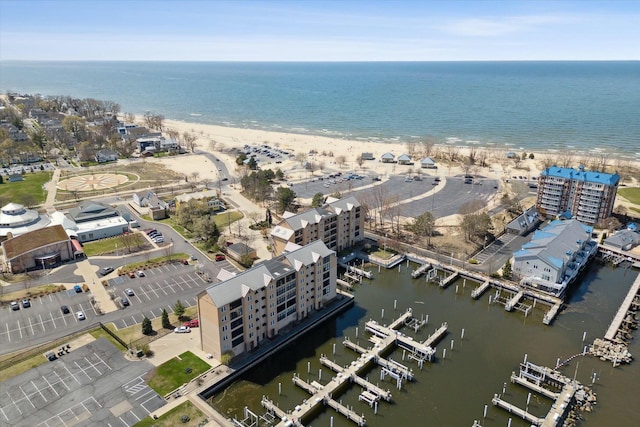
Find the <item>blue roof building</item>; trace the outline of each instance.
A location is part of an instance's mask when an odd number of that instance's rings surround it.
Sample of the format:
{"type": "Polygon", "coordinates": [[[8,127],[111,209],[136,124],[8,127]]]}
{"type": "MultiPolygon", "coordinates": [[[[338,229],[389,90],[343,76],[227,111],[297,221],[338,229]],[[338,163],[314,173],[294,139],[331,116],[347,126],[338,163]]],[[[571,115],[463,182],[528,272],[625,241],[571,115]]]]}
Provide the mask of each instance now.
{"type": "Polygon", "coordinates": [[[585,171],[583,167],[577,169],[552,166],[542,171],[538,179],[538,189],[536,205],[538,212],[547,217],[557,217],[563,214],[567,217],[574,218],[583,223],[593,225],[610,216],[613,209],[616,194],[620,179],[617,173],[611,174],[595,171],[585,171]]]}

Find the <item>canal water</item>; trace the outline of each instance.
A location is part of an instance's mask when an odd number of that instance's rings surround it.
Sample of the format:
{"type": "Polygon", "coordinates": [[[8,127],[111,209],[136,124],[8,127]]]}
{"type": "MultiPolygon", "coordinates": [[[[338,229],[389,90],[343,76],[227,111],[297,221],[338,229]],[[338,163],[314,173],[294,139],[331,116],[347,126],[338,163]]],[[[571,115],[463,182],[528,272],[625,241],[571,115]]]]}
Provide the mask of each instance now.
{"type": "MultiPolygon", "coordinates": [[[[358,401],[360,386],[352,385],[343,395],[333,397],[366,417],[368,426],[471,426],[475,418],[486,426],[507,426],[510,418],[512,427],[528,425],[524,421],[492,405],[491,398],[506,386],[505,400],[525,409],[529,390],[510,383],[509,378],[526,354],[530,362],[554,368],[557,358],[567,358],[582,351],[583,347],[597,337],[602,337],[638,272],[593,263],[568,295],[568,305],[551,326],[545,326],[541,321],[548,306],[539,304],[526,316],[521,312],[506,312],[501,304],[489,304],[489,295],[494,295],[495,290],[489,290],[480,300],[473,300],[470,295],[477,283],[460,279],[444,290],[424,279],[412,279],[410,273],[415,264],[376,273],[373,279],[355,288],[355,307],[321,326],[292,344],[211,400],[212,405],[222,413],[242,419],[244,405],[262,415],[261,396],[266,395],[284,410],[292,409],[310,396],[291,382],[294,372],[306,380],[327,383],[333,373],[318,362],[323,353],[340,365],[347,365],[359,356],[341,344],[345,336],[365,347],[371,346],[364,325],[370,318],[386,325],[411,306],[415,317],[428,316],[428,324],[416,333],[405,328],[403,333],[424,340],[444,322],[448,323],[448,333],[437,345],[437,358],[420,369],[415,361],[402,360],[402,350],[396,350],[389,357],[414,369],[415,380],[404,384],[399,391],[393,379],[380,380],[380,369],[376,367],[368,373],[369,381],[392,390],[393,402],[379,402],[377,416],[367,404],[358,401]],[[488,405],[487,416],[483,419],[484,405],[488,405]]],[[[588,356],[575,358],[560,371],[589,385],[595,373],[596,379],[593,388],[599,398],[595,410],[584,416],[586,426],[640,426],[640,361],[614,369],[610,363],[588,356]]],[[[329,408],[322,411],[306,425],[329,427],[354,426],[352,422],[329,408]]],[[[533,414],[543,417],[552,403],[548,399],[532,395],[527,409],[533,414]]],[[[640,357],[640,332],[636,331],[630,350],[636,358],[640,357]]]]}

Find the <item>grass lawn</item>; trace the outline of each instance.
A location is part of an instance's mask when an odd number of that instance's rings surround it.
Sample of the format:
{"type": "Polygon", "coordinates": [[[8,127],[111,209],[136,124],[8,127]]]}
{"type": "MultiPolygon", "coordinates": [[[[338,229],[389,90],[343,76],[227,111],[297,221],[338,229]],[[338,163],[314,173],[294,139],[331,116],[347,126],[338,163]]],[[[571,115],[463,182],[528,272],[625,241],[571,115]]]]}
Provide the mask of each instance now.
{"type": "MultiPolygon", "coordinates": [[[[114,237],[96,241],[84,243],[83,248],[84,252],[87,257],[115,252],[115,248],[119,241],[119,237],[114,237]]],[[[122,242],[120,244],[121,250],[124,250],[122,242]]]]}
{"type": "Polygon", "coordinates": [[[25,298],[31,298],[36,295],[48,294],[58,292],[66,289],[63,285],[48,284],[32,287],[9,293],[3,293],[0,297],[0,301],[4,302],[17,301],[21,300],[25,298]]]}
{"type": "Polygon", "coordinates": [[[28,173],[23,175],[24,180],[16,182],[8,182],[7,178],[3,176],[4,183],[0,185],[0,199],[3,205],[9,202],[19,203],[28,206],[44,203],[46,196],[46,192],[42,187],[44,183],[48,182],[51,178],[52,172],[37,172],[35,173],[28,173]]]}
{"type": "Polygon", "coordinates": [[[205,362],[197,356],[192,353],[187,351],[157,367],[153,373],[153,375],[148,381],[148,385],[152,388],[159,394],[163,396],[191,380],[201,374],[210,369],[210,365],[205,362]],[[188,368],[192,369],[189,373],[185,372],[188,368]]]}
{"type": "Polygon", "coordinates": [[[197,426],[207,421],[205,414],[195,407],[189,400],[177,406],[154,421],[151,417],[147,417],[134,425],[134,427],[148,427],[155,426],[162,427],[185,426],[197,426]],[[183,415],[187,415],[189,417],[190,421],[183,423],[181,419],[183,415]]]}
{"type": "Polygon", "coordinates": [[[619,188],[617,193],[632,203],[638,205],[640,205],[640,188],[619,188]]]}
{"type": "MultiPolygon", "coordinates": [[[[90,333],[90,335],[97,339],[104,338],[105,338],[111,342],[115,347],[122,351],[128,350],[124,347],[110,335],[101,328],[100,327],[88,332],[90,333]]],[[[112,329],[114,328],[110,328],[108,329],[112,329]]]]}
{"type": "Polygon", "coordinates": [[[140,269],[138,268],[149,264],[160,263],[166,260],[179,260],[188,259],[189,255],[182,253],[176,253],[170,255],[153,258],[147,261],[142,261],[140,262],[127,264],[122,267],[122,271],[126,271],[124,272],[140,269]]]}
{"type": "Polygon", "coordinates": [[[227,211],[229,212],[220,213],[216,214],[213,218],[219,230],[221,230],[227,227],[234,222],[239,220],[243,218],[243,214],[239,212],[235,211],[227,211]]]}
{"type": "MultiPolygon", "coordinates": [[[[115,333],[126,343],[130,343],[143,337],[141,324],[137,324],[123,329],[116,329],[112,323],[105,325],[105,326],[115,333]]],[[[193,319],[197,318],[197,306],[187,307],[183,316],[184,319],[193,319]]],[[[162,329],[161,317],[152,320],[152,327],[154,331],[162,329]]],[[[182,324],[184,322],[178,322],[177,316],[170,312],[169,316],[169,320],[172,325],[176,327],[182,324]]],[[[102,331],[105,335],[104,331],[102,331]]]]}
{"type": "Polygon", "coordinates": [[[398,253],[389,249],[386,250],[380,249],[376,251],[371,253],[371,255],[375,256],[382,259],[389,259],[398,253]]]}

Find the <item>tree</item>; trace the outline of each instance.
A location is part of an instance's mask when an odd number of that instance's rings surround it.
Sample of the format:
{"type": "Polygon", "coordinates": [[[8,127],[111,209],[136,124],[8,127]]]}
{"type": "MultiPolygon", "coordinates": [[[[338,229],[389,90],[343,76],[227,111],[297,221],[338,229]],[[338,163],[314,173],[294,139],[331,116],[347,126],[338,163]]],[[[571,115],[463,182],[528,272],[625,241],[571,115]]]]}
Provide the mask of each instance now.
{"type": "Polygon", "coordinates": [[[509,279],[512,275],[512,268],[511,261],[508,259],[505,263],[502,270],[502,277],[509,279]]]}
{"type": "Polygon", "coordinates": [[[414,221],[410,224],[410,228],[412,232],[419,236],[426,236],[428,239],[427,244],[430,245],[430,241],[434,231],[435,227],[435,219],[431,212],[426,212],[416,217],[415,217],[414,221]]]}
{"type": "Polygon", "coordinates": [[[174,308],[174,313],[178,318],[180,321],[183,316],[185,312],[185,308],[181,302],[179,301],[181,300],[177,300],[173,308],[174,308]]]}
{"type": "Polygon", "coordinates": [[[317,192],[313,197],[311,205],[313,207],[321,207],[324,202],[324,196],[321,192],[317,192]]]}
{"type": "Polygon", "coordinates": [[[335,158],[336,165],[337,163],[340,168],[342,168],[343,167],[346,161],[346,157],[344,155],[340,155],[335,158]]]}
{"type": "Polygon", "coordinates": [[[71,115],[65,117],[62,121],[62,127],[68,132],[72,133],[74,137],[76,142],[79,142],[84,136],[86,128],[86,124],[85,120],[80,117],[71,115]]]}
{"type": "Polygon", "coordinates": [[[278,203],[278,208],[279,212],[283,212],[288,209],[289,209],[291,205],[294,201],[297,196],[294,191],[287,187],[278,187],[276,194],[276,199],[278,203]]]}
{"type": "Polygon", "coordinates": [[[151,320],[149,319],[145,316],[142,322],[142,333],[145,335],[150,335],[153,331],[151,320]]]}
{"type": "Polygon", "coordinates": [[[485,237],[492,226],[491,219],[488,214],[484,210],[485,206],[483,201],[479,200],[478,199],[462,204],[458,212],[461,216],[459,225],[465,236],[465,240],[471,240],[478,237],[485,237]]]}
{"type": "Polygon", "coordinates": [[[166,310],[167,309],[163,309],[161,317],[162,323],[162,327],[166,329],[171,329],[172,327],[171,323],[170,323],[168,314],[166,310]]]}
{"type": "Polygon", "coordinates": [[[195,148],[196,146],[195,142],[197,138],[197,136],[185,131],[182,136],[182,139],[185,145],[192,153],[195,152],[195,148]]]}

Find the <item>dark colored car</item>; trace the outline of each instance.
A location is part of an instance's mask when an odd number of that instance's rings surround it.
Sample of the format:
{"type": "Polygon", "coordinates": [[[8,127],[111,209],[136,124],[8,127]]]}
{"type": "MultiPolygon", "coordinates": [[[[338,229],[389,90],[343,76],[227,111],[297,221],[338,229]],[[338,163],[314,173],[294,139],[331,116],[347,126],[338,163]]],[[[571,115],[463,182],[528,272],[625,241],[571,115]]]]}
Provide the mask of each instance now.
{"type": "Polygon", "coordinates": [[[68,306],[64,305],[62,305],[61,308],[62,313],[65,314],[69,314],[70,312],[70,310],[68,306]]]}
{"type": "Polygon", "coordinates": [[[215,261],[222,261],[226,259],[225,255],[221,254],[216,254],[215,257],[215,261]]]}
{"type": "Polygon", "coordinates": [[[109,266],[108,267],[104,267],[98,272],[103,276],[104,276],[114,271],[114,268],[109,266]]]}
{"type": "Polygon", "coordinates": [[[75,284],[74,289],[76,293],[81,293],[82,291],[82,290],[81,286],[77,285],[76,286],[75,284]]]}

